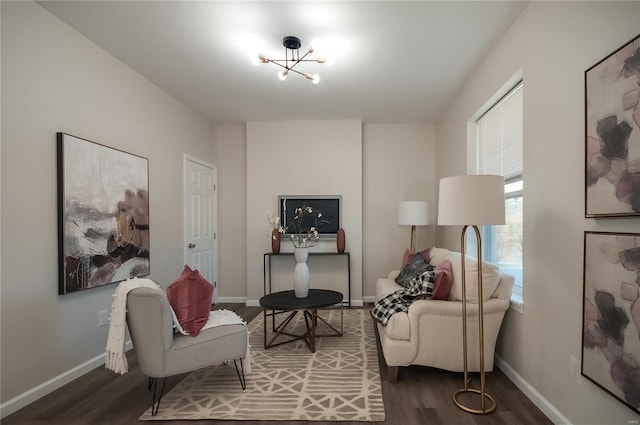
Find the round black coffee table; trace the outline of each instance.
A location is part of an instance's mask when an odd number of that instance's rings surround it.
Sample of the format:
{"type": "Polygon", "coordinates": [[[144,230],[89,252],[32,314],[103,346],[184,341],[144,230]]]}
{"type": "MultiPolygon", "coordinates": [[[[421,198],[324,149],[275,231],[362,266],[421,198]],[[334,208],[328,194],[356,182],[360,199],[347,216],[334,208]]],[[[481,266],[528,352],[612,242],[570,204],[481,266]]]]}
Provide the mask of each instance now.
{"type": "Polygon", "coordinates": [[[267,349],[279,345],[303,339],[310,348],[311,352],[315,352],[315,339],[319,337],[338,336],[343,336],[343,316],[342,303],[343,297],[342,293],[336,291],[323,289],[310,289],[307,298],[297,298],[293,290],[271,293],[260,298],[259,303],[263,307],[264,323],[264,348],[267,349]],[[341,329],[338,330],[317,314],[318,310],[327,308],[338,304],[340,305],[341,321],[341,329]],[[286,332],[286,328],[299,311],[303,311],[306,328],[306,333],[299,335],[286,332]],[[328,334],[316,334],[318,318],[335,332],[328,334]],[[272,338],[267,343],[267,317],[271,317],[271,330],[273,334],[272,338]],[[276,326],[276,316],[284,313],[289,315],[276,326]],[[292,338],[275,343],[276,339],[283,334],[292,338]]]}

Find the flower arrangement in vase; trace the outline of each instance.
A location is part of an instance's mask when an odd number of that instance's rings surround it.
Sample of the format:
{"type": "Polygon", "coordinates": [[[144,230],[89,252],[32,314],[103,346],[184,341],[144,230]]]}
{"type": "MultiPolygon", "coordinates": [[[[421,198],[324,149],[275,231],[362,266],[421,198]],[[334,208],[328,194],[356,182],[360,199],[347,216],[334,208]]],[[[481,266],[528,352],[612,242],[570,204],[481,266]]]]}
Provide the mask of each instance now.
{"type": "Polygon", "coordinates": [[[275,238],[284,236],[291,241],[294,247],[294,255],[296,262],[293,278],[295,296],[298,298],[304,298],[308,296],[310,285],[310,276],[307,261],[309,248],[314,246],[319,242],[318,226],[329,222],[322,219],[322,213],[319,211],[315,211],[312,207],[305,206],[296,208],[294,217],[291,226],[284,228],[281,224],[280,217],[274,217],[267,210],[267,217],[272,229],[272,242],[275,238]],[[313,226],[305,225],[305,218],[313,217],[313,226]],[[277,229],[278,235],[273,232],[277,229]]]}
{"type": "MultiPolygon", "coordinates": [[[[330,223],[326,220],[322,219],[322,213],[309,206],[305,206],[296,208],[294,217],[291,225],[286,228],[281,225],[280,217],[274,216],[267,211],[267,217],[272,229],[276,229],[279,233],[281,237],[284,237],[290,240],[295,248],[309,248],[315,246],[318,242],[320,238],[317,230],[320,225],[330,223]],[[303,223],[308,222],[305,218],[309,216],[313,217],[313,226],[308,226],[303,223]]],[[[272,239],[277,236],[272,235],[272,239]]]]}

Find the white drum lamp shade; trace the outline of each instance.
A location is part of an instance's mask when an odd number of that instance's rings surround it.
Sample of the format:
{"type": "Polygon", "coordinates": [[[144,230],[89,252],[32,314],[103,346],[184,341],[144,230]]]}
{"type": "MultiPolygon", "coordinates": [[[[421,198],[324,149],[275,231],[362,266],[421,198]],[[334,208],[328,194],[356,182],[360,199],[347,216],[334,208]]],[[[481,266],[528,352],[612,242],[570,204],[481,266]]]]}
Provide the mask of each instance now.
{"type": "Polygon", "coordinates": [[[398,224],[403,225],[429,225],[429,204],[425,201],[403,201],[399,203],[398,214],[398,224]]]}
{"type": "Polygon", "coordinates": [[[496,175],[462,175],[460,176],[447,177],[440,180],[438,212],[438,225],[472,225],[505,224],[504,195],[504,177],[496,175]]]}
{"type": "Polygon", "coordinates": [[[429,210],[429,205],[427,201],[403,201],[399,203],[398,214],[398,225],[407,225],[411,226],[411,233],[410,248],[412,252],[415,252],[416,246],[416,226],[424,226],[429,225],[430,221],[429,210]]]}

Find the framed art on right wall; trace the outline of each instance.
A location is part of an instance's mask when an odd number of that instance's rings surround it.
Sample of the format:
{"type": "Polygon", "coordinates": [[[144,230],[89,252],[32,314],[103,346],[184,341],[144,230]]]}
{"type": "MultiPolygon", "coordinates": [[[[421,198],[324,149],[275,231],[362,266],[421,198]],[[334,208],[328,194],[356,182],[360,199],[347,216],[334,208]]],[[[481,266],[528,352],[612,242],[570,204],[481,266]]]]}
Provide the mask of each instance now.
{"type": "Polygon", "coordinates": [[[636,412],[640,414],[640,233],[620,233],[584,231],[584,276],[583,299],[582,360],[582,375],[636,412]]]}
{"type": "Polygon", "coordinates": [[[585,149],[586,153],[585,184],[585,218],[604,217],[640,216],[640,34],[585,71],[585,149]]]}

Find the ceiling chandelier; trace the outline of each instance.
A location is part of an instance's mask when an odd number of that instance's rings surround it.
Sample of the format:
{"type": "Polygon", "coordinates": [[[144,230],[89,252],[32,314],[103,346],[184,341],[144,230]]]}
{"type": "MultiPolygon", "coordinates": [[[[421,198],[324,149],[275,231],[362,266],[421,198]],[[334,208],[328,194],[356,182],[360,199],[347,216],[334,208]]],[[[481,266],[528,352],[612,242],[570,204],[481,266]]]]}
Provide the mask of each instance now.
{"type": "Polygon", "coordinates": [[[290,72],[293,72],[303,76],[311,81],[315,84],[319,84],[319,77],[317,74],[303,73],[294,68],[301,62],[314,62],[322,64],[326,62],[324,58],[306,59],[308,55],[314,52],[313,48],[310,47],[306,53],[301,58],[299,51],[301,44],[300,39],[294,36],[285,36],[282,43],[285,48],[285,59],[271,59],[263,54],[258,54],[259,63],[272,63],[283,68],[278,74],[278,78],[281,80],[285,80],[290,72]]]}

